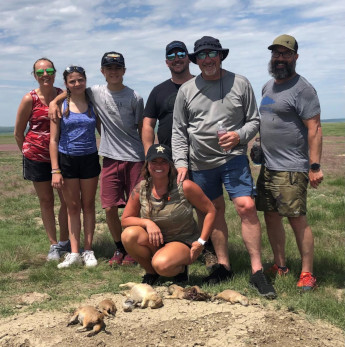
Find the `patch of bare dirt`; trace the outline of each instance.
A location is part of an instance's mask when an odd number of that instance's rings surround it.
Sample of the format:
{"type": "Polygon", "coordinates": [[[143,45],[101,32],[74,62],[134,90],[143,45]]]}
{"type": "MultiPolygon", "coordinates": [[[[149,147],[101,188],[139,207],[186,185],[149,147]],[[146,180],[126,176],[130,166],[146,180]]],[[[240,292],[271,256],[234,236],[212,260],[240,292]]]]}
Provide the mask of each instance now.
{"type": "MultiPolygon", "coordinates": [[[[271,302],[264,306],[258,301],[252,300],[247,307],[237,304],[232,305],[226,302],[197,302],[182,300],[174,300],[164,299],[164,307],[157,309],[136,309],[131,312],[124,312],[122,308],[123,296],[119,294],[104,294],[93,296],[83,303],[96,306],[103,298],[111,298],[116,304],[118,310],[114,318],[105,318],[107,334],[103,331],[93,337],[87,337],[85,332],[80,333],[76,332],[77,326],[66,326],[74,307],[66,307],[61,311],[48,312],[38,311],[32,314],[28,313],[20,313],[15,316],[0,320],[0,345],[8,347],[20,347],[79,346],[87,347],[102,346],[219,346],[257,346],[282,347],[286,346],[307,347],[344,346],[344,335],[342,330],[321,321],[308,321],[303,314],[298,314],[282,310],[275,310],[271,302]]],[[[157,287],[162,296],[168,293],[166,287],[157,287]]]]}

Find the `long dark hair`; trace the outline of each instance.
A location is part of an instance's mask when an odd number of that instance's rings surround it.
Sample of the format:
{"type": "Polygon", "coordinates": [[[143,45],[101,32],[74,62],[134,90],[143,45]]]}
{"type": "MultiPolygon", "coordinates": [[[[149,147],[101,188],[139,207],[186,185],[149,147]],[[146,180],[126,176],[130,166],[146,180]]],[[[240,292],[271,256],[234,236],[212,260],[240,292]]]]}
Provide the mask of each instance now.
{"type": "MultiPolygon", "coordinates": [[[[145,182],[146,198],[148,202],[149,206],[148,216],[152,216],[153,205],[152,204],[151,197],[153,184],[151,175],[150,174],[148,168],[148,161],[145,161],[141,172],[141,176],[144,178],[145,182]]],[[[168,179],[169,177],[168,185],[168,189],[167,191],[162,198],[162,205],[161,205],[159,210],[158,211],[162,210],[165,206],[166,202],[170,200],[170,194],[176,181],[177,173],[177,171],[173,163],[169,161],[169,168],[168,179]]]]}
{"type": "MultiPolygon", "coordinates": [[[[69,108],[71,93],[69,89],[67,87],[67,106],[63,113],[63,117],[64,115],[67,119],[70,113],[70,108],[69,108]]],[[[76,72],[80,74],[87,80],[85,69],[83,72],[77,71],[68,72],[66,69],[63,73],[63,77],[66,84],[67,84],[67,76],[73,72],[76,72]]],[[[87,93],[85,92],[86,101],[88,105],[88,116],[91,117],[91,102],[89,97],[87,93]]]]}

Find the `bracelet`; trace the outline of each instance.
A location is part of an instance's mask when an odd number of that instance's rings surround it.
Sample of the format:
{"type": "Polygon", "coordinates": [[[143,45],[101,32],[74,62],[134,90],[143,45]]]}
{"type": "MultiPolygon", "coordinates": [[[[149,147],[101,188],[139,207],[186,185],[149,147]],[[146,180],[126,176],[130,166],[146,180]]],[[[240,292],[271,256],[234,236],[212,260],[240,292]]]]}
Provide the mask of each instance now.
{"type": "Polygon", "coordinates": [[[203,247],[205,245],[207,241],[204,240],[200,238],[196,241],[199,242],[203,247]]]}
{"type": "Polygon", "coordinates": [[[59,169],[53,169],[51,172],[51,174],[61,174],[61,170],[59,169]]]}

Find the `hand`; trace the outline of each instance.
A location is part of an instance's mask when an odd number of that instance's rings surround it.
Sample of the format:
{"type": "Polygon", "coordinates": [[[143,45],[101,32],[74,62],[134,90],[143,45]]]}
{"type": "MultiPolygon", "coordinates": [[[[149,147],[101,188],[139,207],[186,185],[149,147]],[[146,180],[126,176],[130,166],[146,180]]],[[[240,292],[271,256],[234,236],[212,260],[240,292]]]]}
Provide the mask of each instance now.
{"type": "Polygon", "coordinates": [[[52,179],[51,183],[52,187],[56,189],[60,189],[63,185],[64,184],[63,177],[61,174],[55,173],[57,174],[52,174],[52,179]]]}
{"type": "Polygon", "coordinates": [[[198,241],[194,241],[192,244],[192,247],[190,251],[191,263],[192,263],[199,257],[203,250],[204,246],[199,243],[198,241]]]}
{"type": "Polygon", "coordinates": [[[227,151],[232,149],[239,144],[240,140],[240,137],[237,132],[231,131],[223,135],[219,138],[219,144],[223,149],[227,151]]]}
{"type": "Polygon", "coordinates": [[[164,243],[163,235],[162,234],[160,229],[157,225],[157,224],[151,221],[148,221],[146,225],[146,230],[148,234],[149,238],[149,243],[153,245],[154,246],[158,247],[164,243]]]}
{"type": "Polygon", "coordinates": [[[323,173],[321,169],[317,170],[319,171],[315,171],[309,170],[309,178],[311,187],[316,189],[321,182],[322,182],[323,178],[323,173]]]}
{"type": "Polygon", "coordinates": [[[179,168],[177,168],[177,173],[178,171],[177,178],[177,184],[178,184],[186,179],[188,179],[188,169],[183,167],[179,168]]]}
{"type": "Polygon", "coordinates": [[[56,102],[52,101],[49,105],[48,116],[51,120],[56,120],[58,118],[62,118],[61,110],[59,106],[56,102]]]}

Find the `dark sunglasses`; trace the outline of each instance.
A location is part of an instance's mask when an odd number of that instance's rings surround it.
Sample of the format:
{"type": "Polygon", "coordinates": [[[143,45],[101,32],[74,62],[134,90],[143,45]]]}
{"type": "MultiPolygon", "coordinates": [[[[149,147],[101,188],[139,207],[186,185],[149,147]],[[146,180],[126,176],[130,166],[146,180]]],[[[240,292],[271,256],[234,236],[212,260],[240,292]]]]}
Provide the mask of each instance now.
{"type": "Polygon", "coordinates": [[[218,51],[214,50],[213,51],[205,52],[201,52],[197,54],[197,58],[200,60],[204,60],[207,56],[210,58],[214,58],[218,56],[218,51]]]}
{"type": "Polygon", "coordinates": [[[181,59],[185,58],[187,54],[185,53],[187,52],[176,52],[178,53],[173,53],[166,55],[166,59],[170,61],[173,61],[174,60],[176,56],[180,59],[181,59]]]}
{"type": "Polygon", "coordinates": [[[84,68],[77,66],[70,66],[68,67],[64,70],[68,72],[66,73],[78,72],[82,74],[86,72],[85,71],[84,68]]]}
{"type": "Polygon", "coordinates": [[[53,68],[48,68],[46,69],[39,69],[35,71],[35,74],[39,77],[43,76],[44,74],[44,72],[45,70],[48,75],[54,75],[55,73],[55,69],[53,68]]]}

